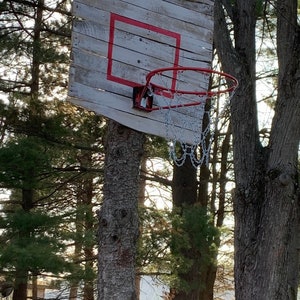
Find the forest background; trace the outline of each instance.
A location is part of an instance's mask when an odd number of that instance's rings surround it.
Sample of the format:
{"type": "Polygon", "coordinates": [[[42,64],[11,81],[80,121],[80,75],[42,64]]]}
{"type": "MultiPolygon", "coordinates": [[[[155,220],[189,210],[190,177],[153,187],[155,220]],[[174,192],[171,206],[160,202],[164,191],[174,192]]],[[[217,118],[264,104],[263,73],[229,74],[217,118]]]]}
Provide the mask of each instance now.
{"type": "MultiPolygon", "coordinates": [[[[0,185],[2,193],[0,222],[1,232],[0,240],[1,292],[5,293],[9,287],[14,286],[14,300],[25,300],[29,283],[32,288],[32,299],[38,299],[37,290],[39,280],[48,279],[49,286],[62,291],[67,290],[67,299],[92,300],[96,298],[98,212],[102,204],[102,191],[108,130],[107,119],[67,103],[68,73],[70,58],[72,16],[70,0],[55,1],[47,0],[25,1],[2,1],[0,20],[1,27],[0,38],[1,63],[0,96],[0,185]]],[[[234,171],[238,173],[243,166],[233,153],[234,144],[232,138],[238,125],[232,124],[229,107],[225,112],[217,109],[223,100],[215,99],[211,105],[217,122],[210,125],[214,136],[212,142],[210,164],[197,170],[188,163],[178,169],[169,159],[166,142],[159,138],[147,136],[141,161],[139,199],[140,234],[136,263],[136,283],[144,275],[150,275],[160,279],[172,289],[166,297],[176,299],[215,299],[225,291],[233,290],[233,219],[239,217],[239,212],[256,213],[239,208],[233,215],[233,204],[236,193],[234,171]]],[[[214,68],[224,68],[240,80],[239,102],[252,109],[253,100],[265,118],[252,127],[261,145],[265,147],[270,145],[271,123],[280,85],[278,50],[277,38],[281,37],[277,22],[280,16],[293,25],[284,29],[286,36],[296,28],[299,35],[299,17],[289,17],[288,6],[278,16],[278,7],[271,1],[216,1],[216,23],[214,68]],[[238,64],[234,70],[230,70],[221,46],[227,45],[228,38],[232,40],[229,53],[236,56],[238,64]],[[241,43],[242,35],[246,37],[250,30],[255,35],[250,48],[241,43]],[[233,14],[242,10],[249,13],[243,28],[239,16],[233,14]],[[226,21],[226,34],[220,32],[222,21],[226,21]],[[243,92],[252,102],[243,101],[243,92]],[[249,98],[249,82],[251,82],[251,94],[249,98]],[[246,49],[255,50],[248,54],[246,49]]],[[[236,287],[237,299],[248,299],[243,296],[243,277],[236,287]]],[[[245,109],[240,118],[246,120],[257,112],[245,109]]],[[[244,148],[243,159],[251,163],[252,155],[246,151],[251,148],[244,148]]],[[[268,178],[284,180],[279,174],[268,171],[268,178]]],[[[299,126],[299,106],[289,106],[298,116],[296,121],[299,126]]],[[[295,65],[299,73],[299,50],[297,55],[292,55],[296,61],[295,65]]],[[[237,254],[249,249],[247,245],[243,248],[235,241],[238,246],[237,254]]],[[[296,157],[299,144],[299,133],[293,139],[297,146],[296,157]]],[[[238,268],[244,259],[240,257],[235,260],[238,268]]],[[[241,228],[236,228],[240,235],[247,234],[241,228]]],[[[294,1],[293,12],[297,11],[298,2],[294,1]]],[[[284,5],[284,1],[278,1],[278,5],[284,5]]],[[[257,213],[254,221],[260,218],[257,213]]],[[[236,276],[240,275],[236,268],[236,276]]]]}

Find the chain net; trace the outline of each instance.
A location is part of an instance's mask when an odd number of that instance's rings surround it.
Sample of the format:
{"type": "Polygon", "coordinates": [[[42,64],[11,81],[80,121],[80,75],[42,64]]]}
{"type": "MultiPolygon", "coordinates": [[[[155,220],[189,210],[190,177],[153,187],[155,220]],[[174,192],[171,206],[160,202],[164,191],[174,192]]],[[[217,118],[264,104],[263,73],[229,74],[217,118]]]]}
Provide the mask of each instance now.
{"type": "Polygon", "coordinates": [[[177,166],[181,166],[185,163],[186,159],[190,159],[191,164],[196,168],[204,164],[208,164],[211,146],[214,133],[212,124],[216,123],[218,118],[222,115],[222,111],[226,109],[233,95],[238,83],[235,78],[227,74],[210,70],[206,71],[202,69],[191,68],[175,70],[171,68],[162,71],[153,73],[147,85],[148,91],[148,96],[153,97],[153,105],[152,110],[157,110],[164,115],[165,130],[169,146],[169,154],[171,158],[177,166]],[[183,142],[183,135],[189,132],[189,143],[183,142]],[[223,103],[222,107],[215,108],[215,102],[223,103]],[[215,114],[215,109],[218,109],[218,114],[215,114]]]}

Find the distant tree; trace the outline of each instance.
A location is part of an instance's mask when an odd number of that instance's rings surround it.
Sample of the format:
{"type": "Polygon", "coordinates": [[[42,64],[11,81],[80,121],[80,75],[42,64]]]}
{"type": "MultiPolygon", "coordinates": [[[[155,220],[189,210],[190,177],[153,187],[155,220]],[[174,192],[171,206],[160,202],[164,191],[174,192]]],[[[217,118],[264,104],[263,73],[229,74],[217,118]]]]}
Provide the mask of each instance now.
{"type": "MultiPolygon", "coordinates": [[[[56,85],[47,72],[51,66],[53,72],[60,68],[60,63],[65,64],[66,56],[62,50],[64,39],[59,38],[66,35],[68,30],[57,37],[56,41],[52,40],[60,49],[56,51],[49,43],[53,34],[62,23],[50,23],[49,18],[54,12],[54,7],[47,7],[44,0],[40,0],[35,3],[26,3],[15,1],[4,1],[1,5],[1,21],[4,26],[1,29],[1,46],[0,50],[2,55],[1,68],[5,70],[1,79],[0,88],[7,96],[3,105],[5,130],[14,134],[14,138],[7,143],[1,150],[2,159],[7,159],[6,164],[2,164],[2,186],[15,192],[11,195],[16,197],[18,206],[13,209],[12,218],[21,208],[20,218],[35,215],[32,210],[36,205],[37,196],[41,186],[41,172],[45,174],[49,172],[49,156],[44,153],[45,149],[34,136],[43,135],[53,136],[50,130],[55,128],[51,124],[51,113],[45,111],[40,97],[44,97],[52,93],[59,92],[59,83],[66,84],[57,78],[56,85]]],[[[30,270],[34,276],[39,267],[36,268],[30,264],[39,260],[25,260],[13,260],[15,269],[15,286],[13,298],[19,300],[26,299],[28,274],[30,270]]],[[[24,245],[25,241],[28,243],[34,232],[38,228],[33,225],[26,227],[23,222],[19,221],[17,226],[10,229],[21,238],[18,242],[23,243],[20,247],[26,249],[24,245]]],[[[57,7],[61,12],[66,11],[63,3],[57,7]]],[[[8,244],[13,245],[13,238],[8,244]]],[[[6,143],[4,135],[2,141],[6,143]]],[[[9,213],[5,217],[10,218],[9,213]]],[[[1,257],[5,257],[4,251],[1,257]]]]}
{"type": "Polygon", "coordinates": [[[179,225],[178,232],[173,238],[176,245],[176,239],[181,240],[180,247],[173,248],[173,254],[183,260],[173,271],[178,277],[178,285],[172,289],[173,296],[175,300],[190,298],[195,299],[214,300],[214,286],[216,278],[217,268],[217,259],[218,249],[220,245],[220,229],[223,225],[225,217],[225,208],[228,204],[226,186],[230,179],[230,168],[229,154],[231,149],[230,144],[231,133],[228,119],[228,115],[222,107],[221,100],[216,97],[207,103],[207,111],[211,106],[211,114],[219,122],[212,122],[213,118],[210,121],[206,113],[203,123],[203,128],[210,127],[212,132],[207,137],[207,145],[212,139],[210,158],[208,166],[204,162],[197,170],[187,158],[183,166],[174,166],[173,179],[172,186],[173,204],[175,208],[174,213],[182,217],[182,226],[179,225]],[[181,242],[185,240],[187,244],[181,242]]]}
{"type": "MultiPolygon", "coordinates": [[[[2,247],[0,258],[2,271],[14,281],[14,299],[22,300],[26,298],[27,283],[30,275],[36,284],[36,276],[44,272],[59,272],[66,271],[74,277],[76,272],[81,273],[80,278],[84,283],[84,300],[92,299],[93,275],[92,269],[94,264],[93,249],[95,241],[93,215],[96,196],[94,187],[101,179],[101,166],[102,162],[100,133],[103,129],[103,120],[95,115],[73,107],[64,102],[67,85],[71,23],[70,2],[66,0],[56,3],[40,0],[35,2],[17,1],[2,1],[0,20],[2,24],[0,35],[1,67],[2,72],[0,81],[1,101],[0,105],[1,123],[1,147],[0,151],[1,163],[0,186],[11,193],[8,200],[2,201],[1,214],[1,225],[3,229],[1,236],[6,242],[6,247],[2,247]],[[80,241],[83,250],[76,259],[72,260],[63,252],[67,245],[80,241]],[[66,232],[75,230],[74,222],[80,210],[83,230],[78,236],[66,232]],[[23,258],[16,258],[22,249],[23,258]],[[46,240],[50,245],[44,250],[46,240]],[[89,162],[85,157],[92,158],[89,162]]],[[[34,292],[33,300],[38,296],[34,292]]]]}
{"type": "Polygon", "coordinates": [[[63,215],[53,216],[38,209],[37,200],[44,191],[48,189],[47,183],[41,178],[50,172],[49,153],[45,152],[45,147],[34,138],[17,139],[17,144],[13,140],[0,149],[0,156],[1,168],[0,181],[1,187],[11,191],[10,201],[6,201],[4,208],[5,215],[1,220],[1,225],[2,231],[1,238],[3,242],[0,252],[0,262],[1,268],[15,281],[14,299],[26,299],[27,283],[29,272],[34,275],[47,271],[57,273],[66,270],[68,263],[64,261],[60,254],[64,248],[62,240],[58,238],[60,233],[59,226],[63,215]]]}

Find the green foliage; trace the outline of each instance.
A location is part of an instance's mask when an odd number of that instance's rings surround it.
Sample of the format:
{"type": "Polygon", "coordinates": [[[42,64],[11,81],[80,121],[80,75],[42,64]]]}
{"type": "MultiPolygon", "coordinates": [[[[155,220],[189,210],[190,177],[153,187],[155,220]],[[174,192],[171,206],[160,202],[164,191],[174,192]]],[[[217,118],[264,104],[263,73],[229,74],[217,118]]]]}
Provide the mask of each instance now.
{"type": "Polygon", "coordinates": [[[10,272],[14,271],[16,266],[20,269],[38,273],[46,271],[56,273],[63,272],[69,269],[69,263],[60,255],[66,246],[59,240],[59,225],[62,218],[50,216],[45,213],[39,211],[33,212],[26,212],[22,210],[15,211],[17,212],[7,214],[5,218],[0,219],[0,227],[6,231],[1,235],[0,264],[1,269],[10,272]]]}
{"type": "MultiPolygon", "coordinates": [[[[175,210],[171,212],[167,210],[157,210],[149,207],[140,209],[141,220],[143,227],[138,252],[138,265],[142,273],[157,274],[172,287],[187,291],[193,288],[179,275],[188,274],[191,268],[195,262],[204,268],[208,265],[215,263],[217,251],[217,243],[220,233],[218,229],[214,227],[205,209],[197,206],[185,207],[180,211],[175,210]]],[[[200,284],[199,282],[195,282],[195,286],[200,284]]],[[[200,267],[199,272],[202,272],[200,267]]]]}
{"type": "Polygon", "coordinates": [[[147,139],[145,144],[145,148],[146,156],[149,157],[157,157],[162,158],[167,160],[169,159],[169,155],[167,141],[163,138],[156,136],[147,136],[147,139]]]}
{"type": "Polygon", "coordinates": [[[14,93],[15,96],[24,96],[24,93],[28,95],[32,92],[32,80],[38,79],[39,84],[38,89],[39,95],[47,95],[48,99],[60,99],[62,94],[66,95],[67,77],[67,71],[69,59],[69,54],[68,50],[70,43],[71,21],[72,17],[66,8],[69,1],[62,1],[55,6],[46,0],[42,8],[37,2],[14,2],[4,1],[1,7],[1,15],[0,20],[2,25],[0,36],[0,48],[1,58],[0,67],[5,70],[4,75],[0,82],[0,89],[14,93]],[[42,19],[37,18],[38,11],[44,15],[42,19]]]}
{"type": "Polygon", "coordinates": [[[256,0],[256,8],[255,6],[256,11],[256,15],[259,19],[259,17],[263,17],[265,14],[265,0],[256,0]]]}
{"type": "Polygon", "coordinates": [[[139,245],[137,259],[137,264],[142,271],[148,273],[156,272],[157,273],[166,273],[170,272],[170,264],[169,266],[170,254],[169,250],[171,235],[171,212],[166,210],[159,210],[149,207],[144,207],[140,209],[139,215],[142,227],[141,237],[139,241],[139,245]]]}
{"type": "Polygon", "coordinates": [[[14,188],[33,189],[38,187],[39,183],[38,176],[43,172],[49,171],[50,165],[48,154],[43,150],[43,145],[39,143],[33,138],[22,139],[9,141],[5,146],[0,149],[0,181],[5,188],[14,188]]]}
{"type": "MultiPolygon", "coordinates": [[[[219,231],[212,223],[207,213],[206,209],[199,206],[186,207],[182,207],[182,211],[174,215],[173,220],[171,249],[172,255],[172,272],[173,276],[172,286],[187,291],[193,287],[188,284],[179,274],[187,274],[190,270],[193,264],[195,263],[201,268],[197,271],[201,274],[201,269],[211,264],[215,263],[217,251],[217,246],[216,242],[219,237],[219,231]]],[[[199,285],[200,283],[196,281],[195,286],[199,285]]]]}
{"type": "Polygon", "coordinates": [[[97,276],[97,271],[96,269],[91,267],[79,264],[72,264],[70,270],[70,272],[65,276],[66,280],[72,284],[77,284],[80,282],[88,282],[91,284],[94,282],[97,276]]]}
{"type": "Polygon", "coordinates": [[[65,102],[67,87],[71,21],[70,0],[57,2],[45,1],[42,7],[36,2],[19,2],[3,1],[0,5],[0,22],[2,26],[0,36],[1,69],[0,90],[3,100],[0,104],[1,143],[0,154],[0,187],[10,190],[9,200],[1,207],[0,223],[1,231],[0,268],[14,276],[21,269],[25,281],[28,273],[50,272],[57,274],[62,272],[72,278],[76,278],[75,283],[85,279],[93,281],[95,275],[91,261],[92,251],[95,244],[93,202],[96,198],[93,185],[101,181],[101,174],[89,169],[102,168],[102,136],[104,125],[103,119],[91,113],[75,107],[65,102]],[[79,245],[78,253],[72,256],[73,248],[66,248],[66,244],[79,245]]]}

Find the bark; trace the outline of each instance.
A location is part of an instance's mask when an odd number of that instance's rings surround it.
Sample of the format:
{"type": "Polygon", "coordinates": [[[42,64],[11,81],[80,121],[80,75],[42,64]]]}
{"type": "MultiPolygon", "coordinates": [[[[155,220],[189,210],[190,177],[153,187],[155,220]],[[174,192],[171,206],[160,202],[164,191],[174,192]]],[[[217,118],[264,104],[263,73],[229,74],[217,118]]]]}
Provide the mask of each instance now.
{"type": "MultiPolygon", "coordinates": [[[[186,160],[183,166],[179,167],[174,164],[173,175],[172,193],[173,199],[173,204],[175,208],[184,208],[190,207],[197,202],[197,174],[196,170],[192,165],[189,160],[186,160]]],[[[174,296],[174,300],[192,299],[194,300],[198,299],[199,294],[200,276],[199,267],[194,260],[198,257],[195,257],[193,251],[185,251],[181,254],[188,258],[194,261],[192,265],[187,272],[182,273],[178,273],[180,280],[184,280],[186,282],[192,287],[190,291],[186,291],[178,289],[172,289],[171,291],[174,296]]]]}
{"type": "Polygon", "coordinates": [[[32,300],[38,300],[38,286],[37,275],[34,275],[33,273],[32,278],[32,300]]]}
{"type": "MultiPolygon", "coordinates": [[[[199,183],[197,180],[197,171],[188,160],[187,160],[183,166],[181,167],[174,166],[173,179],[173,203],[175,207],[184,209],[193,207],[194,206],[199,206],[203,208],[208,212],[209,211],[215,212],[215,208],[213,204],[214,200],[210,198],[208,186],[210,178],[210,169],[204,164],[200,166],[199,183]]],[[[217,267],[215,263],[218,253],[212,254],[209,248],[204,249],[200,254],[198,250],[192,247],[186,253],[182,253],[185,257],[193,261],[191,266],[187,273],[179,274],[180,278],[188,283],[191,288],[189,291],[185,291],[172,289],[173,300],[191,299],[198,300],[214,300],[214,285],[216,277],[217,267]],[[201,257],[209,255],[210,255],[211,261],[209,262],[201,260],[201,257]]],[[[210,119],[209,121],[206,114],[203,120],[203,128],[208,128],[210,119]]],[[[212,164],[217,164],[217,154],[214,152],[212,164]]],[[[222,224],[224,217],[224,215],[219,214],[219,223],[222,224]]],[[[206,105],[206,112],[210,109],[211,104],[209,101],[206,105]]],[[[224,156],[226,165],[226,160],[228,152],[226,152],[224,156]]],[[[215,241],[217,246],[220,244],[216,237],[215,241]]],[[[207,136],[207,145],[211,136],[207,136]]],[[[224,201],[222,206],[219,207],[224,209],[224,201]]],[[[211,192],[211,194],[216,193],[216,190],[211,192]]],[[[223,170],[225,174],[226,174],[226,170],[223,170]]],[[[216,182],[219,179],[215,178],[216,182]]]]}
{"type": "MultiPolygon", "coordinates": [[[[77,280],[72,280],[70,284],[70,290],[68,300],[76,300],[78,295],[78,292],[79,280],[75,279],[77,280]]],[[[80,213],[78,211],[76,214],[76,218],[75,225],[76,235],[80,236],[81,238],[82,234],[83,228],[80,217],[80,213]]],[[[80,241],[76,240],[75,239],[74,252],[74,260],[77,260],[80,256],[80,255],[82,248],[82,243],[80,238],[80,241]]],[[[77,197],[77,208],[79,208],[81,204],[81,199],[78,194],[77,197]]]]}
{"type": "Polygon", "coordinates": [[[231,104],[233,143],[236,185],[234,204],[235,222],[235,284],[237,300],[259,300],[263,299],[286,300],[295,300],[298,280],[298,259],[297,230],[299,226],[299,196],[296,189],[297,179],[297,157],[300,133],[299,68],[299,32],[296,19],[297,13],[296,9],[297,1],[277,1],[278,11],[278,20],[277,29],[279,69],[278,86],[278,93],[269,146],[264,149],[260,145],[257,127],[257,120],[255,88],[255,1],[239,0],[232,11],[228,10],[228,14],[234,20],[235,44],[234,48],[231,43],[220,1],[216,2],[215,37],[215,43],[225,71],[234,75],[239,79],[240,86],[231,104]]]}
{"type": "MultiPolygon", "coordinates": [[[[141,176],[140,177],[139,187],[138,200],[138,204],[139,208],[143,208],[145,204],[145,197],[146,183],[146,179],[141,176]]],[[[137,300],[140,300],[140,295],[141,291],[140,287],[141,283],[141,279],[140,270],[141,270],[140,266],[137,266],[136,271],[136,275],[135,282],[136,290],[137,300]]],[[[146,173],[146,168],[147,160],[146,155],[143,155],[141,161],[141,173],[146,173]]],[[[142,221],[140,221],[139,226],[139,235],[141,239],[143,232],[143,225],[142,221]]]]}
{"type": "MultiPolygon", "coordinates": [[[[40,66],[40,41],[41,29],[43,14],[43,9],[38,5],[36,12],[36,17],[34,21],[34,25],[32,47],[33,50],[31,70],[31,89],[30,91],[32,99],[35,99],[38,95],[39,88],[40,66]]],[[[13,300],[27,300],[27,293],[28,269],[20,268],[17,265],[16,268],[15,287],[14,289],[13,300]]],[[[34,190],[32,189],[22,188],[22,207],[25,212],[29,212],[33,207],[33,198],[34,190]]],[[[29,172],[26,179],[29,183],[30,187],[31,181],[35,174],[30,174],[30,170],[29,172]]],[[[30,232],[20,231],[20,236],[30,237],[30,232]]],[[[44,0],[38,0],[39,4],[42,5],[44,4],[44,0]]],[[[26,186],[26,184],[23,185],[26,186]]]]}
{"type": "MultiPolygon", "coordinates": [[[[92,278],[88,278],[90,279],[84,281],[83,294],[83,300],[94,300],[94,287],[93,280],[92,278]]],[[[85,264],[85,272],[88,273],[92,273],[93,271],[93,261],[91,258],[94,256],[92,247],[85,247],[84,253],[86,261],[85,264]]]]}
{"type": "MultiPolygon", "coordinates": [[[[84,225],[85,233],[90,234],[94,230],[93,207],[94,186],[93,181],[95,176],[87,176],[83,179],[82,188],[83,192],[82,199],[82,203],[84,207],[84,225]]],[[[92,274],[93,274],[94,262],[93,257],[94,255],[93,250],[94,246],[91,242],[88,236],[85,241],[84,248],[85,269],[86,277],[84,281],[83,292],[83,300],[94,300],[94,284],[92,274]]],[[[84,153],[81,157],[81,164],[86,167],[92,166],[92,157],[90,153],[84,153]]]]}
{"type": "Polygon", "coordinates": [[[98,284],[98,300],[133,300],[137,299],[135,287],[135,262],[137,241],[139,233],[138,218],[139,169],[141,159],[143,152],[144,136],[143,134],[127,128],[113,121],[110,121],[108,131],[106,155],[104,179],[105,181],[103,191],[104,199],[99,215],[99,252],[98,265],[99,269],[98,284]]]}
{"type": "Polygon", "coordinates": [[[39,87],[40,76],[40,72],[41,42],[41,35],[43,16],[43,12],[44,0],[38,0],[38,5],[36,9],[36,15],[33,34],[33,46],[32,63],[31,76],[32,74],[31,85],[31,94],[33,99],[38,97],[39,87]]]}
{"type": "Polygon", "coordinates": [[[266,178],[265,193],[266,197],[262,212],[261,231],[259,235],[260,240],[259,257],[261,261],[257,269],[257,273],[264,274],[265,286],[262,292],[265,298],[276,299],[296,299],[298,286],[299,254],[299,243],[298,239],[299,221],[299,192],[297,191],[298,151],[300,135],[300,60],[299,25],[297,25],[297,1],[289,1],[283,0],[277,2],[277,49],[279,65],[278,84],[278,93],[273,121],[271,130],[266,178]],[[265,255],[269,249],[269,255],[265,255]]]}
{"type": "Polygon", "coordinates": [[[71,300],[75,300],[77,299],[78,291],[78,285],[72,284],[70,287],[69,298],[67,299],[71,300]]]}
{"type": "MultiPolygon", "coordinates": [[[[14,287],[13,300],[26,300],[27,298],[27,290],[29,269],[28,265],[27,267],[21,266],[17,264],[16,266],[15,277],[14,287]]],[[[28,214],[33,207],[33,190],[31,189],[22,189],[22,206],[23,210],[28,214]]],[[[20,238],[25,239],[30,239],[31,233],[31,232],[26,229],[20,228],[19,233],[20,238]]],[[[29,184],[30,184],[30,180],[33,178],[33,174],[27,174],[29,184]]]]}
{"type": "Polygon", "coordinates": [[[25,271],[20,268],[17,267],[15,273],[15,281],[13,295],[12,299],[15,300],[26,300],[27,298],[27,287],[28,275],[28,271],[25,271]]]}

